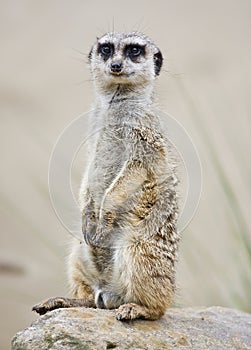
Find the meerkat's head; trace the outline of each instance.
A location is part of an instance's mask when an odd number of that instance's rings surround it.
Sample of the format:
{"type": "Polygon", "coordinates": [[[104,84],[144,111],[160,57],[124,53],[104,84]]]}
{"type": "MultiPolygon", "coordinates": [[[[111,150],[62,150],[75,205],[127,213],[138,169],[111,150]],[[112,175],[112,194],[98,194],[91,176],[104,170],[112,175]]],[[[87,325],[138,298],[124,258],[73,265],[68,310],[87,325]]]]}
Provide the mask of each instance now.
{"type": "Polygon", "coordinates": [[[130,88],[139,86],[152,81],[159,75],[161,68],[163,59],[160,50],[151,42],[149,38],[142,34],[137,32],[127,33],[116,33],[112,32],[98,38],[89,55],[89,61],[94,80],[101,88],[106,89],[119,85],[124,85],[130,88]]]}

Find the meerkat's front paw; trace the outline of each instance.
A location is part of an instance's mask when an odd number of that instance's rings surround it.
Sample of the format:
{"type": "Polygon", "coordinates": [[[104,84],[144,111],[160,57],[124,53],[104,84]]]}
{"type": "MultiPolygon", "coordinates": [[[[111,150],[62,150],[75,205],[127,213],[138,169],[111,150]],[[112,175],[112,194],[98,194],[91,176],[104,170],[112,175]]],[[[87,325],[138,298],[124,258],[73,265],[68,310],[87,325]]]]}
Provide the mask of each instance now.
{"type": "Polygon", "coordinates": [[[54,297],[56,298],[51,298],[45,301],[35,305],[32,307],[32,311],[34,311],[41,315],[43,315],[47,313],[48,311],[52,311],[52,310],[64,307],[68,307],[66,304],[66,299],[62,297],[54,297]]]}
{"type": "Polygon", "coordinates": [[[94,299],[93,298],[92,294],[91,294],[85,299],[74,299],[62,297],[57,297],[51,298],[41,303],[37,304],[33,306],[32,311],[34,311],[40,314],[41,315],[43,315],[49,311],[60,308],[82,307],[95,307],[94,299]]]}
{"type": "Polygon", "coordinates": [[[116,313],[116,319],[120,321],[132,320],[134,319],[143,318],[147,318],[147,314],[145,308],[137,304],[131,303],[127,303],[129,304],[124,304],[119,307],[116,313]]]}

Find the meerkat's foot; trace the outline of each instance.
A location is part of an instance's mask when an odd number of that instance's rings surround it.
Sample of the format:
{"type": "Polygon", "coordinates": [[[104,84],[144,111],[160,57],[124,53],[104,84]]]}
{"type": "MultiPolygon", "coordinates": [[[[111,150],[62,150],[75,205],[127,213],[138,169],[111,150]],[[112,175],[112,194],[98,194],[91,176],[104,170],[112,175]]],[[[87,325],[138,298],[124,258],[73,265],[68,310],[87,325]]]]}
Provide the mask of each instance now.
{"type": "Polygon", "coordinates": [[[159,312],[152,310],[148,309],[147,307],[132,303],[127,303],[129,304],[124,304],[119,307],[116,313],[116,319],[120,321],[124,321],[136,319],[144,319],[155,320],[160,318],[163,314],[163,312],[159,312]]]}
{"type": "Polygon", "coordinates": [[[61,297],[54,297],[35,305],[32,307],[32,311],[34,311],[41,315],[45,314],[49,311],[60,308],[81,307],[95,307],[95,304],[91,301],[86,300],[82,299],[73,299],[61,297]]]}

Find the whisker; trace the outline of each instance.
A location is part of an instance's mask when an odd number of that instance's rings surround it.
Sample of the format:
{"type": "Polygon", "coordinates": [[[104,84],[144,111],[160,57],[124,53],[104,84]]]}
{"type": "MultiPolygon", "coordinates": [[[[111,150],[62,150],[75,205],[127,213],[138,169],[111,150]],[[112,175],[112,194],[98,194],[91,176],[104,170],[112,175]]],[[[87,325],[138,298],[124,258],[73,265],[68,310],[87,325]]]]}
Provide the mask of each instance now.
{"type": "Polygon", "coordinates": [[[94,82],[94,79],[85,79],[87,80],[83,80],[79,82],[77,82],[73,85],[80,86],[81,86],[87,83],[94,82]]]}
{"type": "Polygon", "coordinates": [[[72,48],[72,50],[83,56],[88,57],[88,54],[79,50],[80,49],[72,48]]]}

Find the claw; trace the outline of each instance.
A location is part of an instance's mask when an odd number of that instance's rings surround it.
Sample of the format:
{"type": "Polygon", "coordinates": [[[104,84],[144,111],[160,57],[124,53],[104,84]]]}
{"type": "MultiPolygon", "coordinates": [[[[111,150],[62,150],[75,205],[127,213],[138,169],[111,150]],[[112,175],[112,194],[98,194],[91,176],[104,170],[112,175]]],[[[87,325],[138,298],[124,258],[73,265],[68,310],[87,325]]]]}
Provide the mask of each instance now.
{"type": "Polygon", "coordinates": [[[47,307],[41,306],[39,305],[41,304],[36,304],[38,305],[34,305],[32,308],[32,312],[33,311],[39,314],[39,315],[43,315],[47,313],[48,310],[49,312],[49,310],[45,308],[47,307]]]}
{"type": "Polygon", "coordinates": [[[122,319],[122,315],[123,314],[120,313],[116,314],[116,319],[119,321],[123,320],[122,319]]]}

